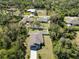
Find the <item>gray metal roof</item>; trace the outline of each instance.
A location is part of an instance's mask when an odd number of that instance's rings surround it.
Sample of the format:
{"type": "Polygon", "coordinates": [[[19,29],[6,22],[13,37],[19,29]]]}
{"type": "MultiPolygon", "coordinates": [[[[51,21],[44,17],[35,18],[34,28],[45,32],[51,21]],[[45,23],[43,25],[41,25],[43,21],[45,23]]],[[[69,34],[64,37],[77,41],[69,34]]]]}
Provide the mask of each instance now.
{"type": "Polygon", "coordinates": [[[79,17],[66,17],[65,20],[66,23],[74,25],[79,25],[79,17]]]}
{"type": "Polygon", "coordinates": [[[23,18],[24,20],[29,21],[33,21],[33,18],[29,17],[28,18],[27,16],[23,18]]]}
{"type": "Polygon", "coordinates": [[[34,25],[30,28],[35,29],[43,29],[43,26],[34,25]]]}
{"type": "Polygon", "coordinates": [[[38,33],[34,33],[30,34],[30,43],[29,44],[30,46],[35,44],[39,44],[43,43],[43,37],[41,32],[36,32],[38,33]]]}
{"type": "Polygon", "coordinates": [[[34,19],[27,16],[23,16],[25,17],[19,22],[23,23],[30,22],[34,21],[34,19]]]}
{"type": "Polygon", "coordinates": [[[49,35],[49,32],[47,31],[41,31],[43,35],[49,35]]]}
{"type": "Polygon", "coordinates": [[[49,21],[49,17],[39,17],[37,20],[41,22],[48,22],[49,21]]]}
{"type": "Polygon", "coordinates": [[[16,11],[18,9],[14,8],[10,8],[6,10],[10,11],[16,11]]]}

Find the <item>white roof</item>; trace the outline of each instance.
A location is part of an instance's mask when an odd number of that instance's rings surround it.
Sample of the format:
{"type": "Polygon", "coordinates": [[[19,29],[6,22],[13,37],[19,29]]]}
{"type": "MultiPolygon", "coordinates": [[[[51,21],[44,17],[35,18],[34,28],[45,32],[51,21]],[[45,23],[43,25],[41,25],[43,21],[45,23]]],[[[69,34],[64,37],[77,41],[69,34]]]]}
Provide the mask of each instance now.
{"type": "Polygon", "coordinates": [[[37,10],[35,9],[29,9],[26,11],[31,12],[35,12],[37,10]]]}

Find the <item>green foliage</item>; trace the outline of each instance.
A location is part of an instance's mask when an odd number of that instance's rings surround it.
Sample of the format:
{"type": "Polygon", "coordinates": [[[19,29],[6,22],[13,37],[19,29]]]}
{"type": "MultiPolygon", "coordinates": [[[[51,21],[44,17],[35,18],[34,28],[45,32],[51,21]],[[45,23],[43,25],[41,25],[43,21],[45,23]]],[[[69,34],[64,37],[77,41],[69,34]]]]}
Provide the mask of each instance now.
{"type": "Polygon", "coordinates": [[[44,1],[42,0],[37,0],[33,2],[34,7],[37,8],[44,8],[44,1]]]}
{"type": "Polygon", "coordinates": [[[25,40],[27,36],[27,30],[25,26],[23,25],[18,25],[18,23],[22,18],[22,16],[19,16],[11,15],[9,11],[7,11],[7,9],[13,6],[17,9],[20,10],[21,14],[23,12],[26,7],[24,6],[30,5],[30,1],[26,2],[26,0],[4,0],[0,1],[0,27],[2,28],[2,32],[0,32],[0,59],[24,59],[25,51],[25,47],[23,43],[25,40]]]}
{"type": "MultiPolygon", "coordinates": [[[[52,39],[54,50],[55,53],[58,57],[58,59],[68,59],[72,58],[75,59],[79,59],[79,49],[77,49],[77,46],[73,44],[71,39],[74,39],[76,35],[77,34],[73,31],[75,30],[79,30],[79,28],[78,27],[74,27],[66,28],[65,24],[63,20],[64,16],[78,16],[79,14],[79,0],[33,0],[35,1],[29,0],[1,0],[0,3],[0,24],[2,28],[3,31],[0,34],[0,59],[24,59],[24,54],[25,54],[24,52],[25,48],[23,44],[23,43],[27,36],[27,30],[25,26],[23,25],[19,25],[18,27],[17,21],[21,20],[23,18],[21,17],[24,13],[26,8],[31,8],[46,9],[47,11],[47,16],[48,14],[49,9],[51,11],[53,11],[51,12],[53,15],[50,20],[51,22],[49,30],[51,39],[52,39]],[[19,10],[20,11],[20,15],[18,16],[16,16],[12,15],[12,17],[9,13],[11,12],[7,13],[7,9],[11,7],[13,7],[13,6],[19,10]],[[14,20],[13,19],[17,20],[14,22],[13,22],[14,20]],[[54,15],[52,12],[56,13],[54,15]],[[62,40],[61,37],[64,37],[62,40]]],[[[41,25],[37,22],[34,22],[38,25],[41,25]]]]}
{"type": "Polygon", "coordinates": [[[50,26],[49,33],[50,31],[50,36],[52,40],[53,45],[54,53],[57,55],[58,59],[74,59],[79,58],[78,55],[79,51],[76,45],[74,43],[73,45],[73,40],[71,39],[75,39],[76,35],[75,31],[73,31],[75,30],[71,28],[73,27],[67,27],[65,26],[65,22],[64,22],[62,17],[59,17],[59,15],[55,15],[51,17],[50,22],[50,26]],[[61,25],[62,23],[62,27],[61,25]]]}
{"type": "Polygon", "coordinates": [[[46,10],[50,10],[55,11],[55,12],[60,14],[60,15],[73,16],[78,16],[79,12],[78,10],[79,10],[78,6],[79,8],[79,0],[72,0],[74,1],[70,0],[52,0],[54,1],[50,0],[49,1],[47,0],[37,0],[33,2],[35,8],[45,8],[46,10]],[[76,13],[76,11],[77,11],[77,12],[76,13]]]}
{"type": "MultiPolygon", "coordinates": [[[[0,33],[0,59],[24,59],[25,51],[25,47],[23,43],[25,40],[27,36],[27,30],[25,26],[23,25],[18,25],[18,23],[13,23],[15,22],[11,23],[13,22],[9,23],[8,23],[4,25],[6,26],[2,26],[3,25],[5,24],[0,24],[2,25],[1,26],[3,31],[3,32],[0,33]]],[[[9,22],[11,21],[9,20],[8,20],[9,22]]],[[[5,20],[6,20],[6,19],[5,18],[5,20]]]]}
{"type": "Polygon", "coordinates": [[[54,49],[54,53],[58,56],[58,59],[67,59],[74,58],[72,59],[78,58],[78,55],[79,51],[76,45],[70,45],[72,44],[70,40],[69,39],[65,39],[65,41],[63,45],[61,41],[54,41],[54,45],[53,43],[54,48],[52,49],[54,49]]]}

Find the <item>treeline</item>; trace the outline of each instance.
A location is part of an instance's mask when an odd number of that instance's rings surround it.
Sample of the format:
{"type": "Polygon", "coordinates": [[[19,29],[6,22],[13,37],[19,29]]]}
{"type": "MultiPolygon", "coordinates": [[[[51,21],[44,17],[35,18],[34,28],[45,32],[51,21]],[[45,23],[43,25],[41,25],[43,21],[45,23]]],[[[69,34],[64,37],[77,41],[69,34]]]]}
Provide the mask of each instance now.
{"type": "Polygon", "coordinates": [[[24,28],[22,27],[24,26],[18,27],[16,23],[16,25],[12,24],[13,25],[9,24],[11,25],[7,27],[6,25],[6,27],[2,27],[3,32],[0,33],[0,58],[3,59],[24,59],[25,53],[25,49],[26,49],[23,43],[24,43],[25,40],[27,36],[27,32],[26,28],[24,28]],[[14,25],[14,29],[13,27],[14,25]],[[11,27],[10,28],[10,26],[11,26],[11,27]],[[15,26],[16,26],[16,27],[15,28],[15,26]]]}
{"type": "MultiPolygon", "coordinates": [[[[78,7],[79,7],[79,0],[34,0],[34,2],[32,2],[32,6],[33,6],[33,8],[38,8],[39,9],[41,8],[41,9],[46,9],[48,11],[51,10],[51,12],[53,13],[53,11],[60,14],[60,15],[65,15],[65,16],[78,16],[79,13],[79,8],[78,7]]],[[[33,1],[33,0],[32,0],[33,1]]]]}
{"type": "Polygon", "coordinates": [[[25,40],[27,37],[27,29],[24,25],[20,24],[19,25],[19,21],[23,18],[20,16],[21,14],[22,16],[22,12],[25,10],[22,8],[26,8],[24,6],[25,2],[24,4],[21,0],[19,3],[19,0],[12,0],[14,1],[10,0],[1,0],[3,1],[0,0],[0,59],[25,59],[26,50],[25,52],[26,48],[24,44],[25,40]],[[9,11],[7,10],[11,8],[15,8],[17,10],[18,9],[20,11],[20,15],[19,15],[17,16],[13,14],[14,12],[14,10],[9,11]]]}
{"type": "Polygon", "coordinates": [[[0,13],[0,59],[25,59],[25,56],[26,52],[25,54],[26,47],[24,46],[24,42],[27,37],[27,30],[25,26],[18,23],[20,22],[16,20],[18,20],[22,19],[18,16],[14,17],[15,16],[10,16],[10,14],[6,14],[0,13]]]}
{"type": "MultiPolygon", "coordinates": [[[[63,16],[63,15],[68,16],[78,16],[79,14],[79,7],[78,9],[79,5],[79,0],[48,0],[50,1],[46,0],[2,0],[2,3],[3,1],[7,1],[6,2],[7,5],[5,6],[12,4],[11,5],[13,4],[17,6],[21,11],[27,8],[32,8],[45,9],[48,11],[50,10],[53,14],[53,10],[55,13],[58,13],[63,16]]],[[[3,3],[4,4],[5,4],[5,2],[3,3]]],[[[0,3],[1,3],[1,2],[0,2],[0,3]]]]}

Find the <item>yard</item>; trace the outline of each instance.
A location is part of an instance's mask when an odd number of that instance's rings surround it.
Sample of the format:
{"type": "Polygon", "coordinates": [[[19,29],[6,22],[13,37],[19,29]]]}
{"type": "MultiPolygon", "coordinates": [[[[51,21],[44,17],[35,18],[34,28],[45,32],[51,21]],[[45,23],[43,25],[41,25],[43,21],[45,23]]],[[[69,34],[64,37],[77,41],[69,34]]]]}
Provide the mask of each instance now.
{"type": "Polygon", "coordinates": [[[79,45],[79,31],[78,31],[76,36],[77,36],[75,40],[76,44],[79,45]]]}
{"type": "Polygon", "coordinates": [[[3,32],[1,25],[0,27],[0,32],[3,32]]]}
{"type": "MultiPolygon", "coordinates": [[[[53,53],[53,47],[52,42],[50,38],[50,36],[44,36],[44,42],[45,46],[41,47],[43,48],[37,51],[38,57],[37,59],[41,59],[39,58],[44,59],[56,59],[54,54],[53,53]]],[[[28,59],[30,59],[30,50],[29,43],[28,43],[30,38],[28,37],[26,40],[25,44],[27,48],[26,50],[26,54],[25,58],[28,59]]],[[[49,31],[47,31],[49,27],[49,23],[41,23],[41,24],[44,28],[45,29],[41,31],[47,32],[49,31]]],[[[38,30],[33,30],[29,28],[29,30],[28,30],[30,34],[33,33],[40,31],[38,30]]]]}
{"type": "Polygon", "coordinates": [[[25,44],[26,48],[26,54],[25,59],[30,59],[30,48],[28,43],[30,38],[28,36],[27,38],[24,44],[25,44]]]}
{"type": "Polygon", "coordinates": [[[42,49],[38,51],[38,57],[40,57],[42,59],[56,59],[54,54],[53,53],[53,47],[52,42],[49,36],[44,36],[45,45],[42,49]]]}
{"type": "MultiPolygon", "coordinates": [[[[41,59],[56,59],[54,54],[53,53],[53,46],[51,40],[49,36],[44,36],[45,46],[42,46],[44,47],[37,52],[38,54],[38,58],[36,59],[39,59],[41,56],[41,59]]],[[[29,44],[26,43],[28,43],[30,38],[28,37],[26,40],[25,46],[26,45],[27,46],[26,53],[25,59],[26,57],[26,59],[30,59],[30,49],[29,44]]]]}

